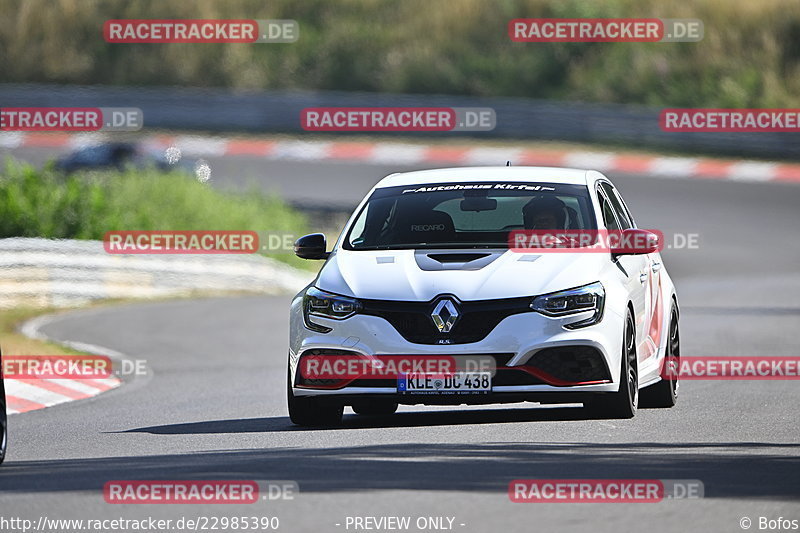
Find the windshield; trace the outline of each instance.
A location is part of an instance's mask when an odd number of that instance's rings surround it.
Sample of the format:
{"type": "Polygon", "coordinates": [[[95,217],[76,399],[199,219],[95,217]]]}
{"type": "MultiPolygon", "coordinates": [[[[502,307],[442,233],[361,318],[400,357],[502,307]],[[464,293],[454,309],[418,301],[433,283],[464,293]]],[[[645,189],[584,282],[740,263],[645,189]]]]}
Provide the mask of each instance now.
{"type": "Polygon", "coordinates": [[[479,183],[456,183],[402,186],[378,189],[373,193],[356,218],[344,239],[343,248],[352,250],[443,248],[487,248],[508,247],[509,232],[516,230],[572,230],[595,229],[596,224],[590,205],[587,186],[546,183],[483,182],[479,183]]]}

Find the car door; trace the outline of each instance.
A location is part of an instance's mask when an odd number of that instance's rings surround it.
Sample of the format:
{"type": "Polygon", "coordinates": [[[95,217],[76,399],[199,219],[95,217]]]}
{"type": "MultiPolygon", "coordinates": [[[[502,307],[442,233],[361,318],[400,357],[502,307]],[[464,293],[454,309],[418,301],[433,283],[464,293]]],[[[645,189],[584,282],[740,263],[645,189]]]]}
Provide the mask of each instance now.
{"type": "MultiPolygon", "coordinates": [[[[661,288],[661,274],[662,262],[660,253],[655,252],[646,255],[649,279],[647,284],[646,301],[646,320],[644,330],[647,335],[645,348],[643,352],[643,360],[655,355],[661,342],[662,326],[665,308],[661,288]]],[[[613,185],[608,184],[610,188],[609,195],[613,194],[612,204],[618,207],[621,212],[630,220],[632,225],[636,227],[628,208],[618,191],[613,185]]]]}
{"type": "MultiPolygon", "coordinates": [[[[637,353],[642,354],[642,348],[648,335],[646,329],[649,301],[649,293],[647,289],[650,278],[649,273],[649,261],[646,255],[635,255],[628,254],[617,256],[614,260],[625,277],[625,284],[634,309],[634,322],[636,326],[636,333],[637,353]]],[[[606,229],[613,231],[623,230],[631,227],[631,221],[626,217],[619,218],[621,214],[616,210],[608,195],[608,191],[613,192],[608,182],[601,182],[597,188],[597,193],[603,220],[606,229]]]]}

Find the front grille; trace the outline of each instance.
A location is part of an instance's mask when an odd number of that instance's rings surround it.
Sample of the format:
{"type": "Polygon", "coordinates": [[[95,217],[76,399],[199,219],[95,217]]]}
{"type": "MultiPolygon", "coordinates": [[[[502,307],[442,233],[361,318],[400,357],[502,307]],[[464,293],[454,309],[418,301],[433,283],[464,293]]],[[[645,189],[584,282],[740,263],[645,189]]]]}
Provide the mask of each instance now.
{"type": "Polygon", "coordinates": [[[460,302],[453,298],[460,314],[458,319],[449,333],[440,333],[430,316],[441,296],[427,302],[409,302],[374,300],[362,300],[362,314],[380,317],[388,321],[406,341],[418,344],[461,344],[481,341],[504,319],[512,315],[531,311],[529,305],[532,299],[528,297],[490,300],[460,302]]]}
{"type": "Polygon", "coordinates": [[[541,371],[559,380],[572,383],[610,380],[610,375],[603,356],[598,349],[590,346],[568,346],[562,347],[548,348],[535,353],[525,365],[541,371]]]}

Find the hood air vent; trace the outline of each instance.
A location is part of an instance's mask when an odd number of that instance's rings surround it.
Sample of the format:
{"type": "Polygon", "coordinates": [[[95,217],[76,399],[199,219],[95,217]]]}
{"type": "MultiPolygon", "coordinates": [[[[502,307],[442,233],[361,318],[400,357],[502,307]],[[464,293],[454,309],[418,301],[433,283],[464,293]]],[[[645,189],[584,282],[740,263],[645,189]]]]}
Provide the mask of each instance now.
{"type": "Polygon", "coordinates": [[[485,267],[501,256],[503,252],[495,251],[467,252],[462,250],[454,251],[443,250],[427,251],[419,250],[415,252],[415,260],[420,269],[425,271],[448,270],[479,270],[485,267]]]}

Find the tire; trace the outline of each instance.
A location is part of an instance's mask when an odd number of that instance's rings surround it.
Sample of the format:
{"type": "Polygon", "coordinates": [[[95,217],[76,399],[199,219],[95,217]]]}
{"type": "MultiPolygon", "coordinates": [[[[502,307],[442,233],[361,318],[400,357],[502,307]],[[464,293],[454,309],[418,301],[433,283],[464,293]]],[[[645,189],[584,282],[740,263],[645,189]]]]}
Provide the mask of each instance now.
{"type": "Polygon", "coordinates": [[[0,355],[0,464],[2,464],[5,458],[7,447],[7,417],[6,402],[4,384],[4,379],[2,373],[2,355],[0,355]]]}
{"type": "Polygon", "coordinates": [[[623,342],[619,381],[620,385],[619,390],[613,393],[607,393],[600,395],[587,406],[592,414],[598,417],[620,419],[629,419],[634,417],[638,406],[639,393],[638,388],[638,362],[635,339],[635,327],[631,313],[628,310],[623,335],[623,342]]]}
{"type": "Polygon", "coordinates": [[[677,369],[679,369],[680,353],[679,320],[677,310],[674,306],[671,312],[670,324],[668,332],[667,349],[664,373],[667,377],[662,376],[662,380],[655,384],[646,388],[641,391],[641,406],[652,408],[670,408],[676,405],[679,385],[677,369]]]}
{"type": "Polygon", "coordinates": [[[366,416],[385,416],[393,414],[398,410],[398,403],[387,400],[374,399],[372,400],[364,400],[353,404],[352,409],[356,414],[366,416]]]}
{"type": "Polygon", "coordinates": [[[326,399],[313,397],[309,398],[295,397],[292,390],[290,374],[287,378],[287,402],[290,419],[295,425],[316,427],[333,426],[340,424],[343,416],[343,405],[326,399]]]}

